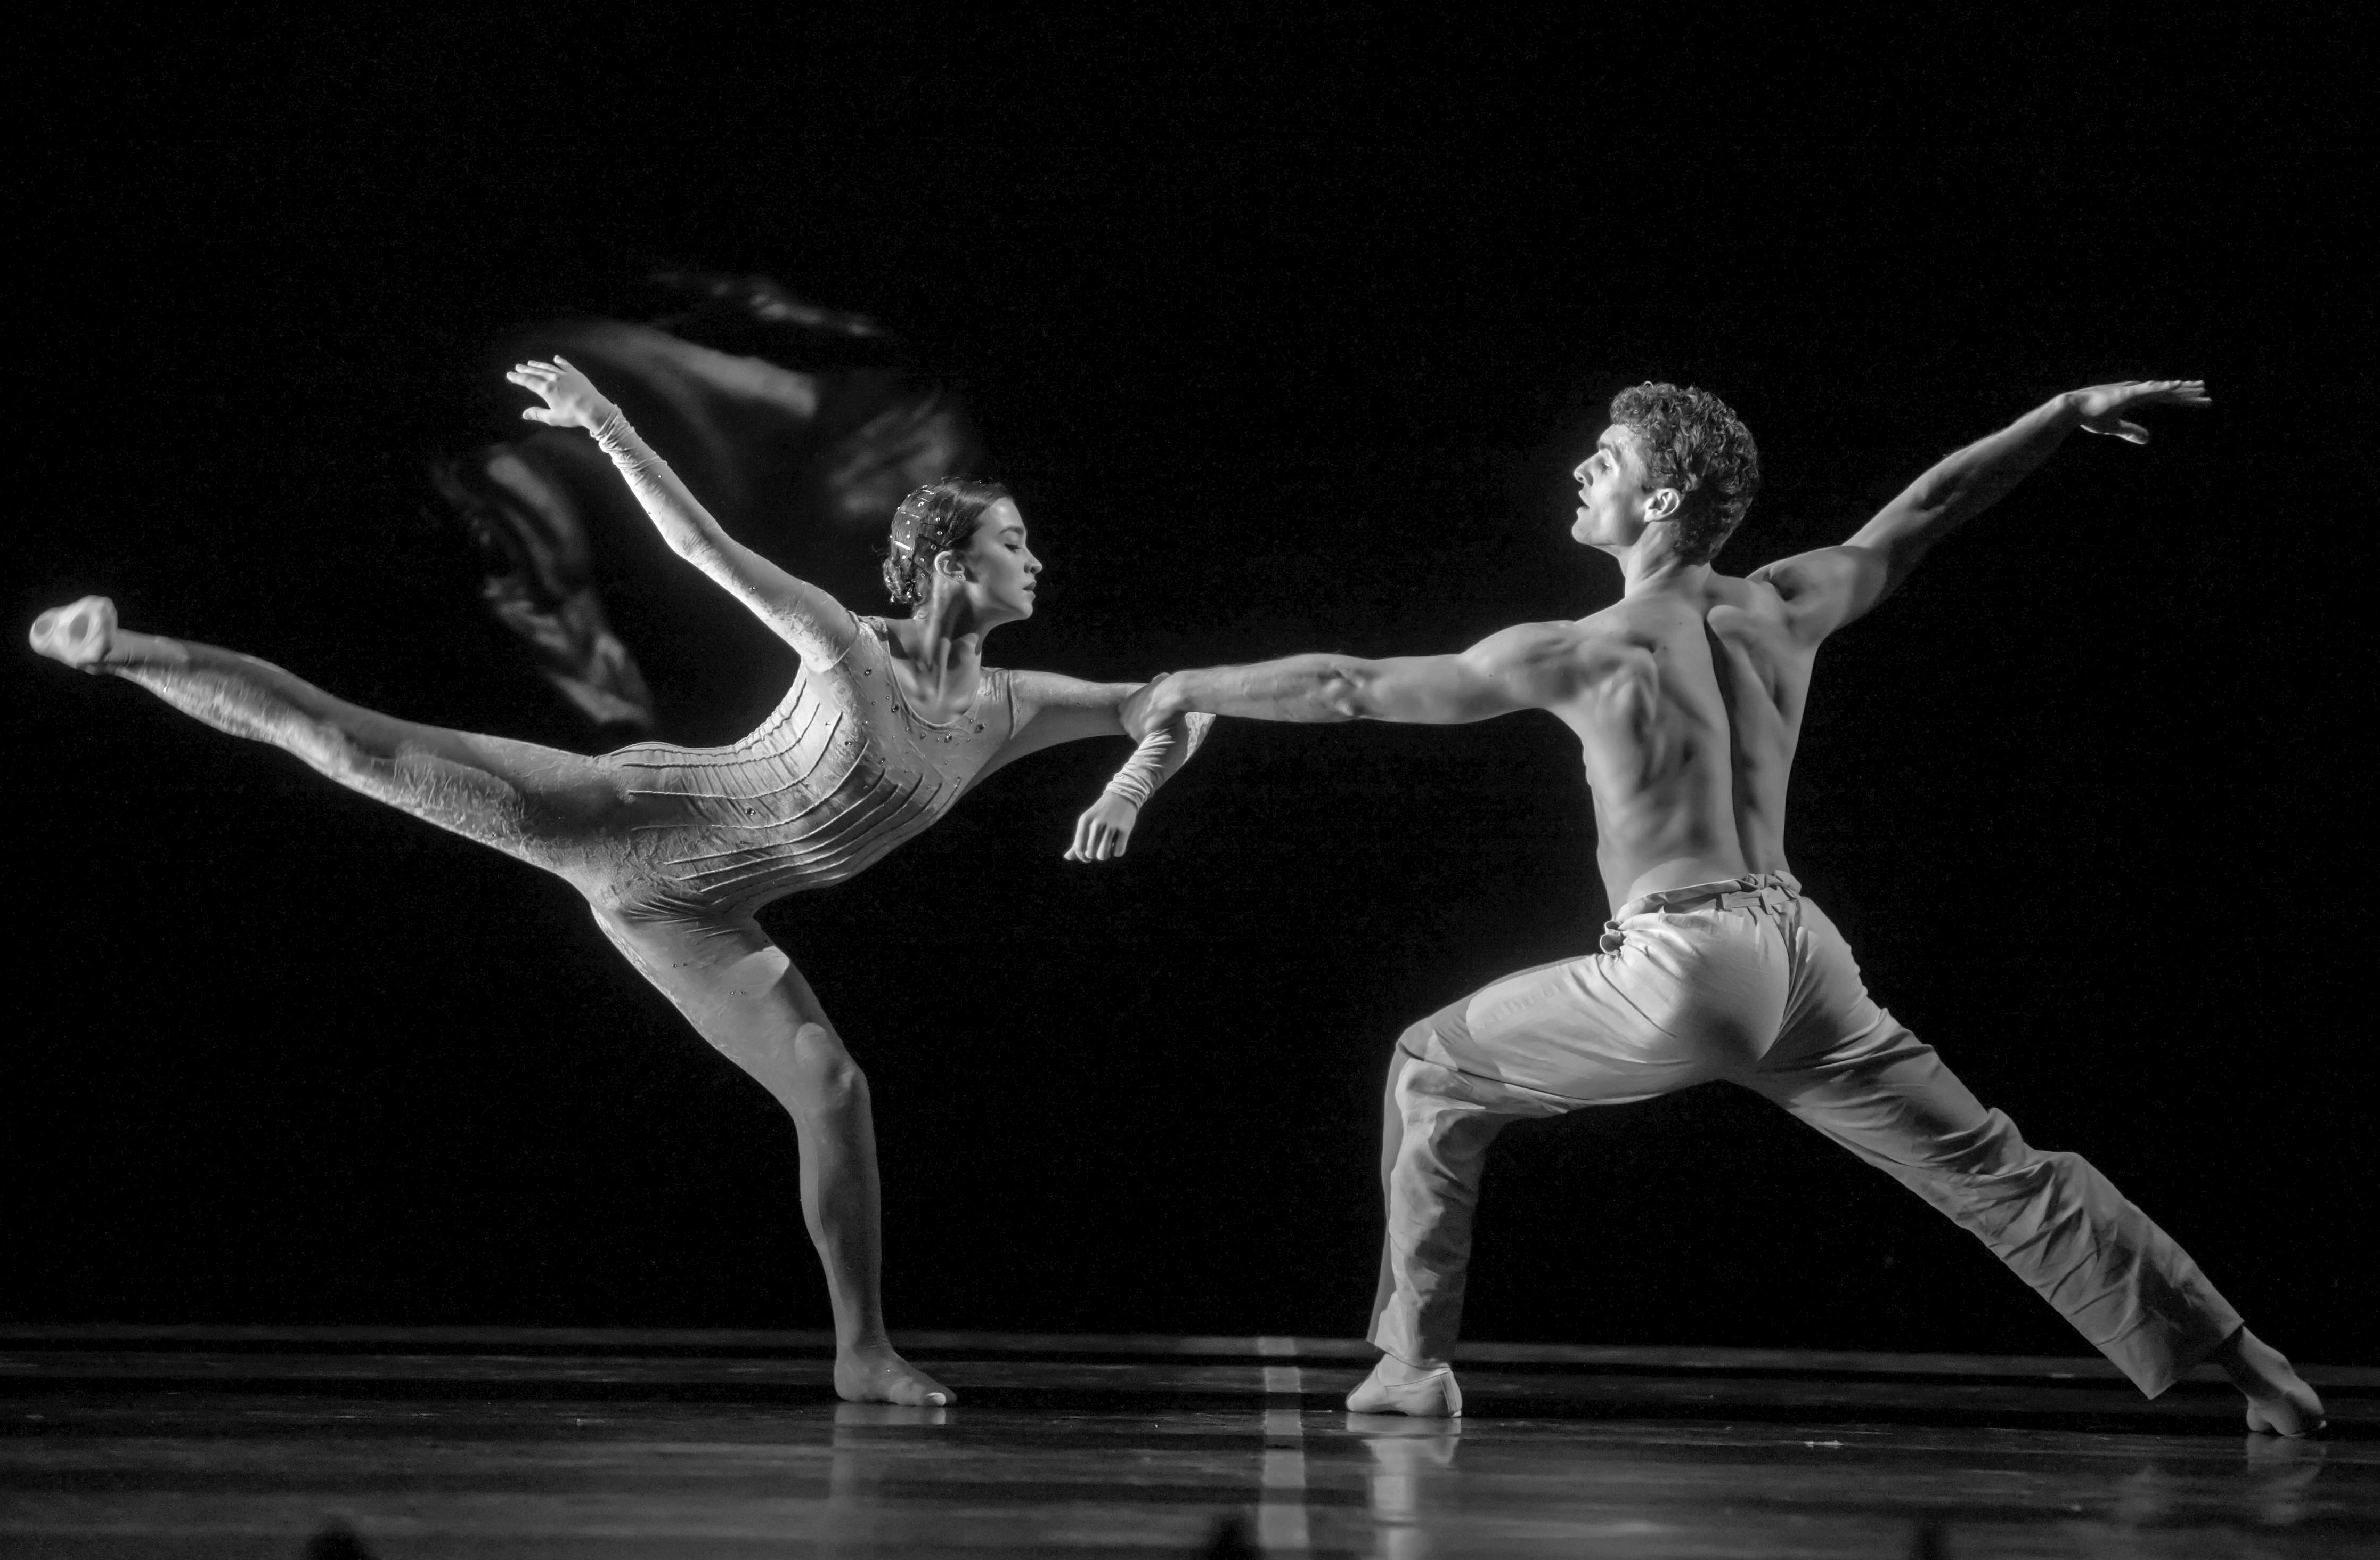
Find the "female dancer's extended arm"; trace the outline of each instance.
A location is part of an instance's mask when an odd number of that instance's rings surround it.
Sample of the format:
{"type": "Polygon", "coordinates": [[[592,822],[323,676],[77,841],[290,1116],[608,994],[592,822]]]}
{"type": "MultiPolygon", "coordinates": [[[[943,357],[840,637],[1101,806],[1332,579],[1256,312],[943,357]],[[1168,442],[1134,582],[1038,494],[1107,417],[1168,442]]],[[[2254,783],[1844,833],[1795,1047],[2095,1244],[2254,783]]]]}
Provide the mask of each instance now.
{"type": "Polygon", "coordinates": [[[523,418],[554,426],[585,428],[612,459],[669,546],[741,601],[806,658],[815,655],[825,664],[840,659],[859,629],[854,617],[831,594],[798,579],[728,535],[660,457],[646,445],[617,408],[601,394],[585,375],[559,357],[552,361],[533,360],[518,365],[505,377],[538,395],[545,404],[524,410],[523,418]]]}
{"type": "MultiPolygon", "coordinates": [[[[1123,856],[1141,807],[1201,746],[1214,717],[1193,713],[1153,729],[1110,781],[1099,798],[1079,817],[1067,859],[1103,860],[1123,856]]],[[[1012,674],[1017,713],[1016,730],[975,780],[1025,755],[1060,743],[1090,737],[1128,735],[1117,715],[1123,702],[1142,686],[1129,683],[1098,684],[1050,673],[1021,671],[1012,674]]]]}

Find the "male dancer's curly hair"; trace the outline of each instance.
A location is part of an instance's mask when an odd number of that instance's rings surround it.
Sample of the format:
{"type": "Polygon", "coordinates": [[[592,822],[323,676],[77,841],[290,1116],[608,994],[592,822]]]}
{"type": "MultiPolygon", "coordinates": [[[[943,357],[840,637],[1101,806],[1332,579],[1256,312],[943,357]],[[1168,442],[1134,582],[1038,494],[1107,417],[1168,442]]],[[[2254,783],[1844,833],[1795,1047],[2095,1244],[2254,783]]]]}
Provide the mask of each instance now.
{"type": "Polygon", "coordinates": [[[893,603],[917,608],[930,591],[929,569],[934,557],[943,551],[964,551],[971,542],[986,511],[996,502],[1013,495],[998,482],[946,478],[915,489],[898,506],[890,525],[889,550],[882,565],[882,579],[893,603]]]}
{"type": "Polygon", "coordinates": [[[1717,396],[1696,388],[1650,382],[1620,392],[1609,405],[1609,420],[1633,432],[1642,444],[1649,477],[1656,484],[1676,488],[1682,501],[1674,519],[1679,529],[1681,555],[1690,563],[1705,563],[1714,556],[1749,510],[1760,485],[1759,457],[1751,433],[1730,407],[1717,396]]]}

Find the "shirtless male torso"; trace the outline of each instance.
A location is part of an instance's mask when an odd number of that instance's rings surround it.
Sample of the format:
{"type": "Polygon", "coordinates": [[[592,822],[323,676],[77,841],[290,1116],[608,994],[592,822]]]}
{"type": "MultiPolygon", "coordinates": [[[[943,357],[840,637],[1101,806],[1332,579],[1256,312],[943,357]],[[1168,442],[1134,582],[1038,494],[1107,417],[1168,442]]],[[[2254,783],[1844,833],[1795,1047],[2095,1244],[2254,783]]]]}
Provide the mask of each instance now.
{"type": "Polygon", "coordinates": [[[1473,1213],[1488,1144],[1505,1124],[1724,1080],[1758,1091],[1911,1188],[1977,1237],[2152,1397],[2204,1359],[2220,1363],[2247,1395],[2250,1427],[2299,1435],[2321,1423],[2320,1402],[2280,1355],[2254,1337],[2182,1250],[2082,1157],[2032,1149],[2004,1114],[1983,1107],[1933,1052],[1869,997],[1843,937],[1792,878],[1782,848],[1788,783],[1815,655],[1827,637],[1882,602],[1934,542],[2001,496],[2078,428],[2145,442],[2125,412],[2151,404],[2204,404],[2195,381],[2104,385],[2064,395],[1936,465],[1843,545],[1801,554],[1735,579],[1708,567],[1758,488],[1751,435],[1717,396],[1659,384],[1621,393],[1595,452],[1581,463],[1573,539],[1615,556],[1626,579],[1620,602],[1579,621],[1516,625],[1457,654],[1371,660],[1328,654],[1176,674],[1150,685],[1123,712],[1128,727],[1147,730],[1188,711],[1303,723],[1358,719],[1456,725],[1533,708],[1553,713],[1579,737],[1597,823],[1598,868],[1615,911],[1596,953],[1507,976],[1409,1028],[1400,1039],[1384,1103],[1382,1175],[1388,1225],[1371,1336],[1385,1357],[1348,1401],[1354,1410],[1459,1415],[1462,1396],[1449,1365],[1460,1321],[1473,1213]]]}

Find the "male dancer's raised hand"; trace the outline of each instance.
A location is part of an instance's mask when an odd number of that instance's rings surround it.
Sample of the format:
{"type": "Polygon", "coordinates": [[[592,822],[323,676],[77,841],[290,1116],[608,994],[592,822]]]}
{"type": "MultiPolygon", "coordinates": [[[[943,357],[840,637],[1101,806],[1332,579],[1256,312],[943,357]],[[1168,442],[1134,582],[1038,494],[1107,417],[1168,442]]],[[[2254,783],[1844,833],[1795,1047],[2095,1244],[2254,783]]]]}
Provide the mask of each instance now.
{"type": "Polygon", "coordinates": [[[2203,380],[2167,380],[2118,383],[2084,388],[2072,393],[2084,432],[2118,437],[2134,445],[2145,445],[2152,436],[2147,428],[2126,420],[2123,413],[2154,405],[2211,406],[2203,380]]]}

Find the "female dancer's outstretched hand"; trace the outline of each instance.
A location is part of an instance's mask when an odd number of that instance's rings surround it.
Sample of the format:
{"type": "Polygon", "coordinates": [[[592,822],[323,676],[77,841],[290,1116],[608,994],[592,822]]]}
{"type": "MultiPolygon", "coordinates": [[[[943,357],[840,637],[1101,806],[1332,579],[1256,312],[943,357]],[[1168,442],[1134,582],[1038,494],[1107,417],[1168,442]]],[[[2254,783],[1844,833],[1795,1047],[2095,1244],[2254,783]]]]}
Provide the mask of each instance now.
{"type": "Polygon", "coordinates": [[[593,433],[613,414],[615,408],[597,391],[586,375],[558,355],[551,361],[533,360],[519,364],[504,376],[508,381],[538,394],[544,405],[523,409],[522,418],[559,427],[579,427],[593,433]]]}
{"type": "Polygon", "coordinates": [[[1104,794],[1079,816],[1074,842],[1062,858],[1069,860],[1096,861],[1123,857],[1139,809],[1135,803],[1112,794],[1104,794]]]}

